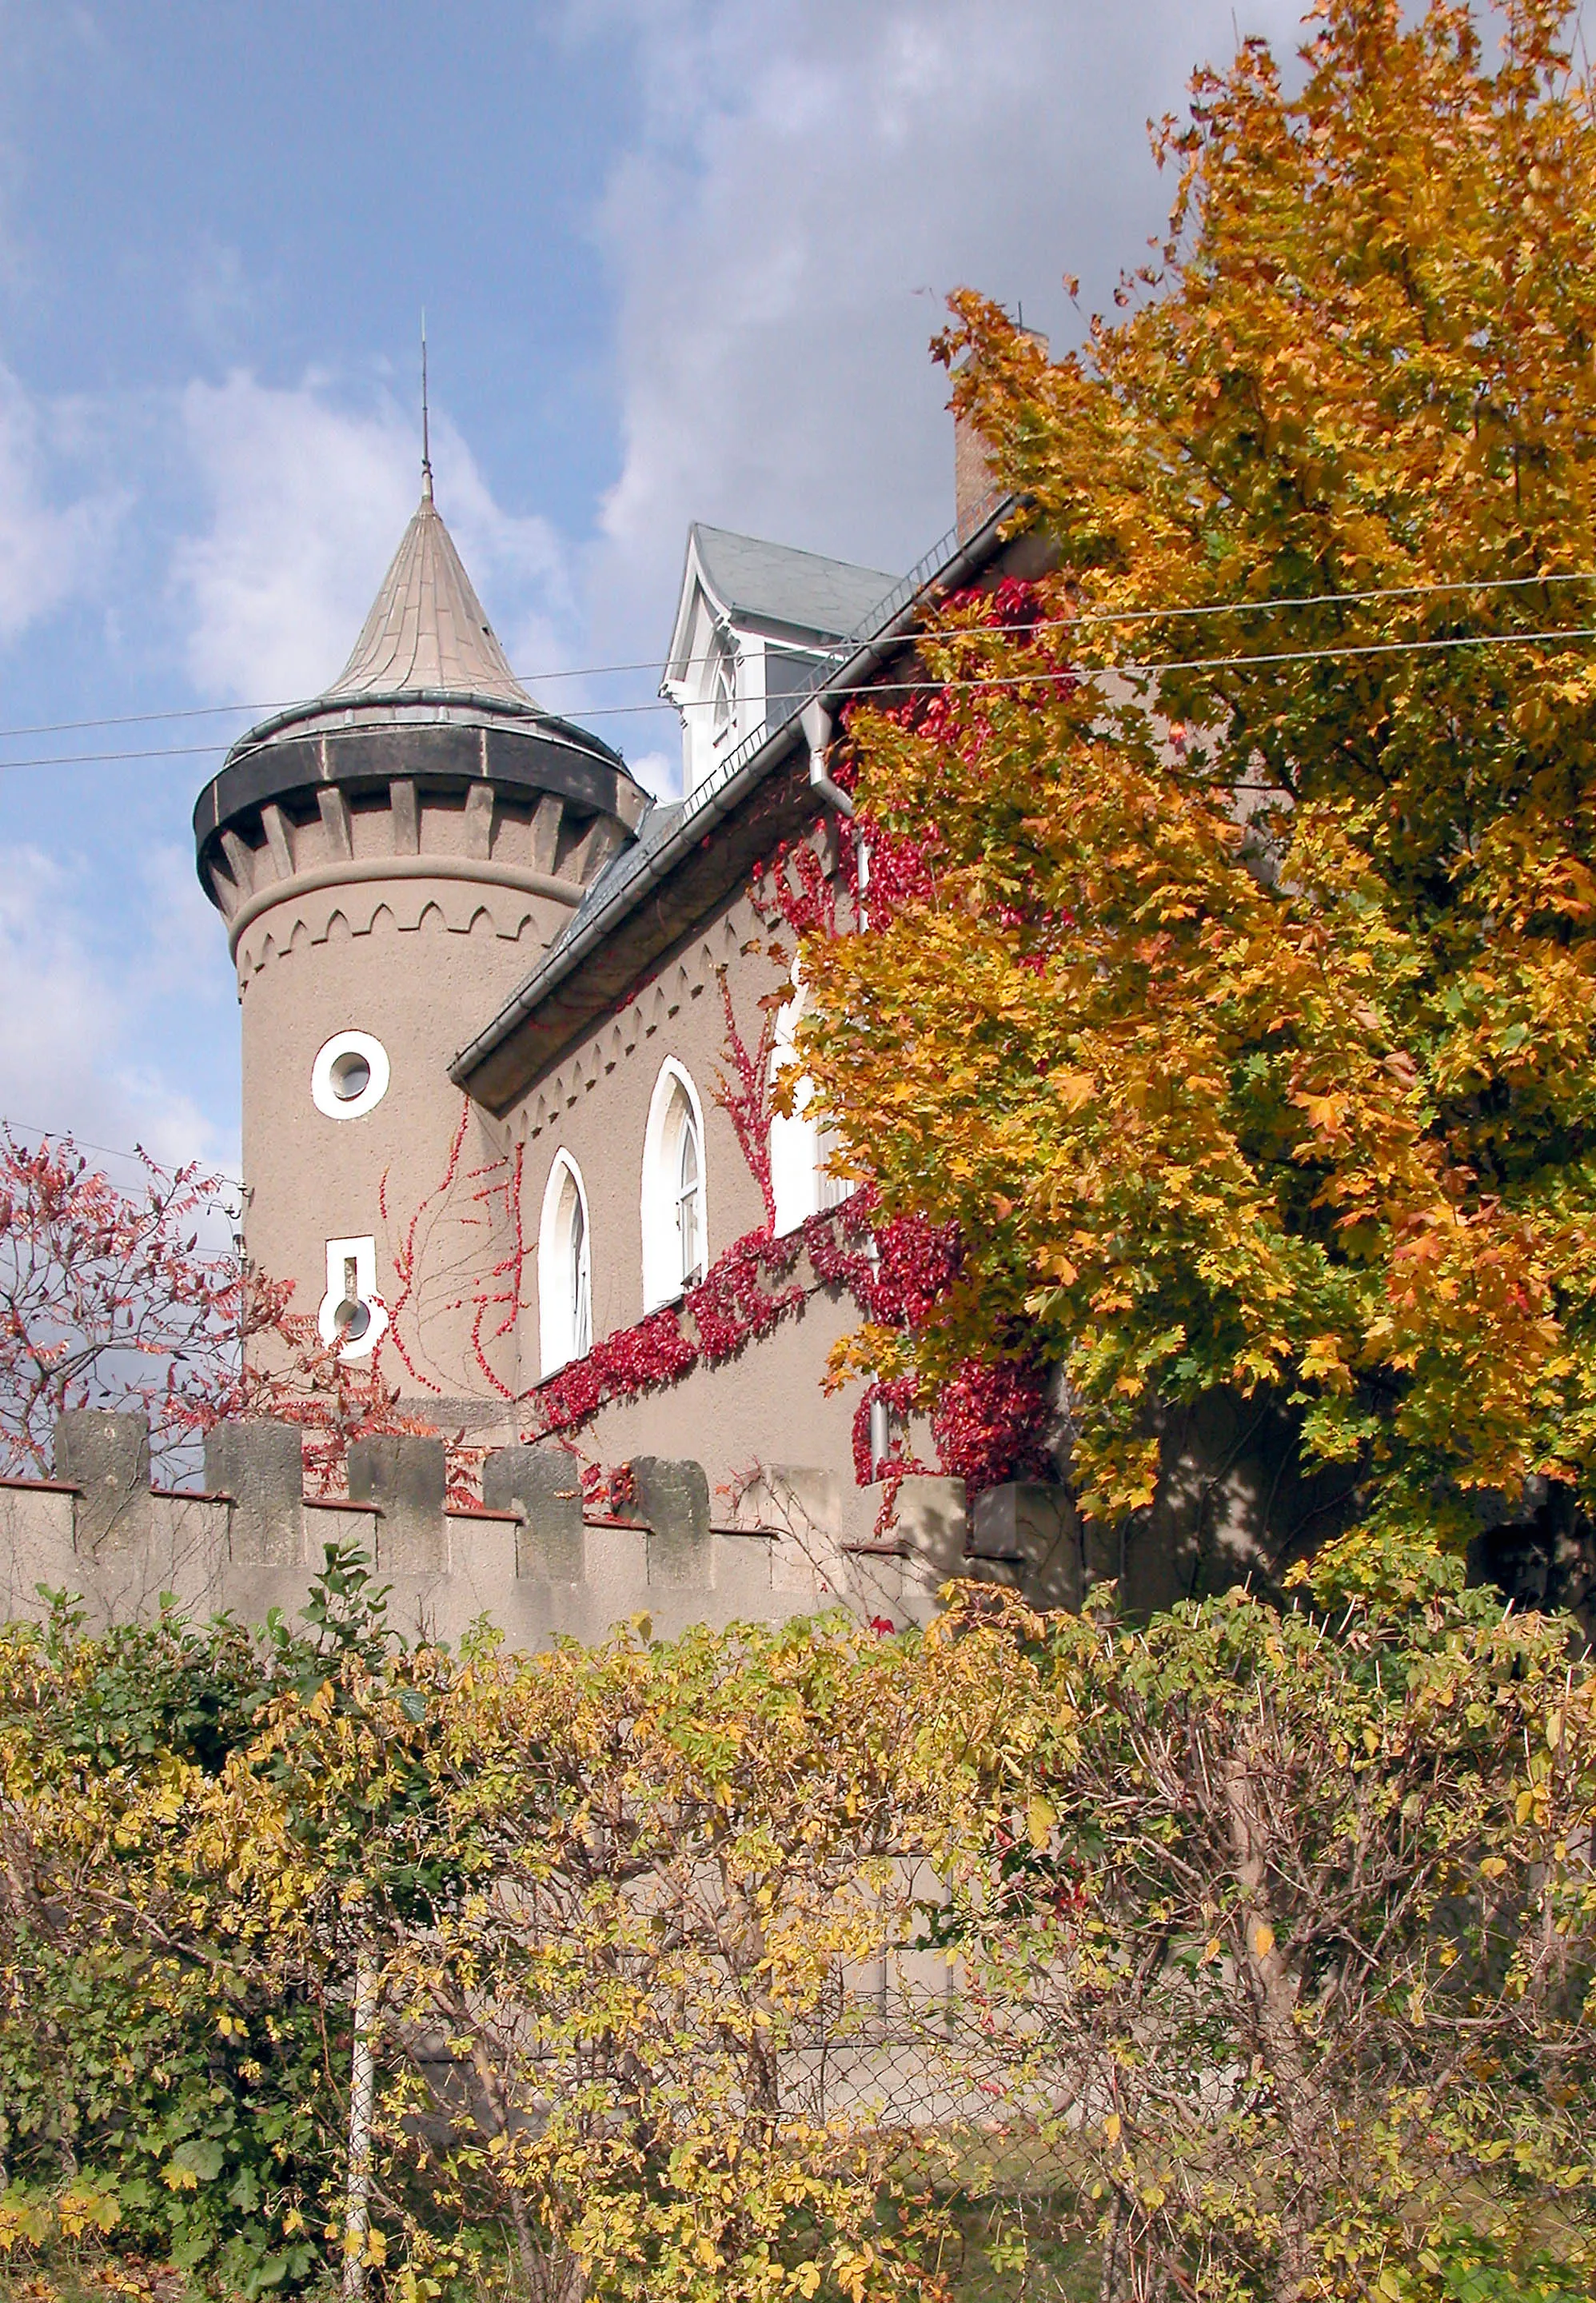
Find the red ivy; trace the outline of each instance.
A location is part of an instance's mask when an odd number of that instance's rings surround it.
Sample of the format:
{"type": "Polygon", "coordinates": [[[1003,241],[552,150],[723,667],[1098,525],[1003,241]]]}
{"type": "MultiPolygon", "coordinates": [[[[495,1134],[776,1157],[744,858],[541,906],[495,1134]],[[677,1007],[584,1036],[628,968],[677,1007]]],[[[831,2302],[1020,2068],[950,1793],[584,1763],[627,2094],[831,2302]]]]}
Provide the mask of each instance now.
{"type": "Polygon", "coordinates": [[[695,1346],[682,1332],[675,1309],[668,1306],[629,1328],[595,1343],[584,1358],[571,1362],[540,1389],[536,1396],[540,1433],[556,1434],[582,1423],[612,1400],[634,1396],[671,1382],[688,1371],[698,1356],[695,1346]]]}
{"type": "Polygon", "coordinates": [[[910,1473],[928,1473],[933,1467],[916,1459],[908,1449],[905,1426],[918,1403],[916,1379],[910,1375],[869,1384],[857,1405],[852,1423],[852,1448],[857,1485],[866,1486],[883,1475],[891,1480],[893,1493],[903,1477],[910,1473]],[[874,1459],[871,1445],[872,1410],[880,1403],[885,1403],[890,1415],[888,1450],[885,1458],[874,1459]]]}
{"type": "MultiPolygon", "coordinates": [[[[726,971],[718,971],[727,1024],[726,1063],[716,1089],[764,1203],[764,1225],[732,1244],[682,1301],[606,1339],[539,1389],[536,1405],[542,1431],[568,1431],[609,1404],[675,1381],[697,1364],[720,1365],[805,1303],[806,1287],[793,1277],[802,1250],[820,1286],[846,1290],[867,1320],[912,1334],[928,1325],[960,1271],[961,1247],[956,1228],[903,1216],[874,1227],[874,1194],[867,1189],[777,1241],[769,1150],[770,1066],[778,1003],[768,1000],[757,1045],[750,1050],[736,1025],[726,971]]],[[[933,822],[914,834],[887,829],[861,813],[841,841],[835,873],[809,839],[786,845],[756,872],[753,898],[769,925],[779,922],[800,940],[881,928],[901,907],[931,898],[942,836],[933,822]]],[[[1024,1357],[966,1362],[933,1406],[932,1425],[942,1469],[965,1480],[971,1497],[1002,1480],[1048,1475],[1046,1383],[1040,1365],[1024,1357]]],[[[1035,586],[1007,578],[989,593],[960,592],[947,604],[1020,640],[1066,683],[1076,677],[1050,638],[1035,632],[1048,612],[1035,586]]],[[[906,1475],[929,1469],[908,1454],[901,1428],[917,1402],[913,1376],[867,1388],[854,1414],[855,1476],[868,1485],[881,1469],[870,1461],[870,1412],[884,1397],[899,1422],[884,1472],[882,1523],[890,1523],[896,1489],[906,1475]]],[[[957,711],[946,690],[885,708],[899,725],[951,739],[957,711]]],[[[1034,965],[1043,966],[1051,941],[1074,925],[1068,915],[1039,921],[1013,907],[999,924],[1023,942],[1035,941],[1034,965]]],[[[969,728],[961,706],[957,714],[967,751],[978,755],[988,729],[979,715],[969,728]]],[[[840,747],[830,771],[843,789],[855,789],[856,764],[840,747]]],[[[881,709],[865,694],[858,708],[881,709]]]]}
{"type": "Polygon", "coordinates": [[[880,1227],[874,1234],[879,1260],[878,1269],[866,1301],[868,1316],[881,1325],[912,1329],[923,1327],[958,1275],[961,1252],[956,1226],[933,1226],[918,1217],[894,1218],[880,1227]]]}
{"type": "Polygon", "coordinates": [[[726,1067],[716,1076],[714,1099],[727,1113],[746,1161],[759,1188],[768,1229],[774,1230],[775,1209],[770,1145],[772,1062],[781,1001],[764,1001],[761,1030],[755,1049],[748,1049],[736,1021],[726,966],[715,970],[722,1001],[726,1028],[726,1067]]]}
{"type": "Polygon", "coordinates": [[[1007,1481],[1045,1479],[1052,1469],[1045,1436],[1051,1411],[1045,1373],[1036,1360],[967,1361],[940,1393],[932,1411],[932,1430],[941,1464],[948,1474],[964,1479],[970,1497],[1007,1481]]]}
{"type": "Polygon", "coordinates": [[[631,1398],[676,1381],[697,1364],[718,1365],[735,1355],[750,1338],[766,1332],[807,1300],[804,1284],[791,1278],[806,1248],[821,1285],[832,1285],[832,1274],[841,1271],[869,1273],[866,1258],[848,1254],[837,1239],[848,1236],[851,1202],[811,1219],[796,1232],[778,1240],[763,1229],[747,1234],[728,1247],[681,1300],[602,1340],[540,1388],[536,1396],[538,1436],[570,1430],[615,1400],[631,1398]]]}
{"type": "Polygon", "coordinates": [[[579,1475],[580,1492],[584,1513],[595,1516],[624,1518],[635,1509],[638,1500],[635,1473],[629,1464],[610,1468],[595,1463],[583,1463],[579,1475]]]}

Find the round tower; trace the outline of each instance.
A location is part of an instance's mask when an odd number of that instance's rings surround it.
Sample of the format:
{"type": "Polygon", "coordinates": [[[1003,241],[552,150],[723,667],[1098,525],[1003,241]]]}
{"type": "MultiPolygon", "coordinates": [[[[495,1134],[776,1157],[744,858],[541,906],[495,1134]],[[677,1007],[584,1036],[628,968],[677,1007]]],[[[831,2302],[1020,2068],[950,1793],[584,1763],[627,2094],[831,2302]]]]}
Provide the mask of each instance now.
{"type": "Polygon", "coordinates": [[[199,880],[226,923],[242,1012],[242,1142],[248,1253],[265,1273],[295,1282],[294,1300],[351,1362],[365,1361],[396,1320],[380,1364],[419,1404],[480,1427],[494,1421],[494,1378],[516,1390],[515,1323],[477,1308],[505,1284],[493,1273],[516,1250],[512,1182],[502,1127],[449,1083],[450,1059],[481,1030],[569,922],[587,885],[634,832],[648,802],[617,754],[594,736],[542,710],[512,673],[434,502],[427,472],[421,498],[344,671],[325,695],[266,719],[239,741],[195,806],[199,880]]]}

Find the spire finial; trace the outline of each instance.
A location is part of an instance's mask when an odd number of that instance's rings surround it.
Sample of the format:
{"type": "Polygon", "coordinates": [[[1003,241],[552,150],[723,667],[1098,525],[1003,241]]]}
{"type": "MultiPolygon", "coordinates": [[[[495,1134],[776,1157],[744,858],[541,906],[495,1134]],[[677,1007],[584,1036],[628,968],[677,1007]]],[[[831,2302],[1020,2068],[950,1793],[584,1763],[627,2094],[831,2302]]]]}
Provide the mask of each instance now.
{"type": "Polygon", "coordinates": [[[434,497],[433,476],[430,455],[426,339],[425,308],[421,311],[421,386],[422,438],[422,485],[424,501],[430,503],[434,497]]]}

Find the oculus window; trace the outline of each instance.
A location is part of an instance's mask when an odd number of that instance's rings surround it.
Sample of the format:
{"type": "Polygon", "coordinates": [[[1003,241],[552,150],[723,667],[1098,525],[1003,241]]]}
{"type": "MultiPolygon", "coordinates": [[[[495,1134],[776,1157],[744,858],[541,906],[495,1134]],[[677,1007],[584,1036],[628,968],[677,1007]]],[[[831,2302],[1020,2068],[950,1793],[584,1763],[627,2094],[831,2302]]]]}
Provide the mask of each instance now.
{"type": "Polygon", "coordinates": [[[373,1035],[356,1030],[344,1030],[324,1042],[313,1063],[310,1085],[313,1103],[323,1115],[336,1121],[361,1118],[380,1102],[391,1080],[389,1060],[382,1043],[373,1035]]]}

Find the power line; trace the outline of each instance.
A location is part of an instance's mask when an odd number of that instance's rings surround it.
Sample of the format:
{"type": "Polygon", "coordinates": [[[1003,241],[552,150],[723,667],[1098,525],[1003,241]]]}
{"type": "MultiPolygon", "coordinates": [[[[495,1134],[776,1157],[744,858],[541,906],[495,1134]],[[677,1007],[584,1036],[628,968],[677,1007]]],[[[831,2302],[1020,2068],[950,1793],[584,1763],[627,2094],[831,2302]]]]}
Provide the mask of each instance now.
{"type": "Polygon", "coordinates": [[[141,761],[224,753],[232,747],[225,744],[162,747],[41,755],[0,762],[0,772],[19,769],[141,761]]]}
{"type": "MultiPolygon", "coordinates": [[[[857,691],[861,700],[924,694],[1050,686],[1074,676],[1138,679],[1198,671],[1245,670],[1307,662],[1559,644],[1596,639],[1596,626],[1546,628],[1523,633],[1455,636],[1421,640],[1340,644],[1317,648],[1135,662],[1109,661],[1076,668],[1067,665],[1038,672],[1018,672],[978,679],[934,679],[869,684],[857,691]]],[[[230,747],[216,744],[41,755],[0,763],[0,771],[213,755],[230,747]]],[[[710,706],[715,699],[706,698],[671,707],[657,703],[591,707],[583,717],[623,716],[710,706]]],[[[388,729],[354,727],[339,731],[343,740],[367,734],[389,736],[388,729]]]]}
{"type": "Polygon", "coordinates": [[[1156,620],[1245,613],[1263,613],[1314,607],[1368,604],[1397,600],[1596,581],[1596,571],[1571,571],[1558,574],[1467,579],[1261,599],[1096,612],[1086,615],[1053,619],[1050,622],[1005,628],[1018,630],[1156,620]]]}
{"type": "MultiPolygon", "coordinates": [[[[1596,571],[1571,571],[1516,578],[1488,578],[1261,599],[1093,612],[994,628],[998,637],[1018,637],[1060,628],[1077,630],[1106,626],[1231,615],[1269,614],[1322,607],[1348,606],[1559,585],[1596,583],[1596,571]]],[[[302,705],[307,711],[323,703],[322,698],[298,698],[288,702],[226,704],[0,728],[0,743],[41,734],[73,732],[231,715],[263,718],[302,705]]],[[[545,686],[552,681],[613,677],[660,671],[657,658],[629,662],[549,669],[514,675],[528,687],[545,686]]],[[[594,706],[583,716],[688,708],[710,699],[691,699],[688,707],[664,700],[629,705],[594,706]]],[[[844,661],[864,643],[857,635],[832,646],[796,651],[820,661],[844,661]]],[[[717,649],[681,660],[684,671],[714,661],[717,649]]],[[[80,755],[87,761],[146,755],[117,753],[80,755]]],[[[211,750],[228,748],[221,744],[192,749],[211,750]]],[[[13,764],[52,764],[55,762],[24,762],[13,764]]],[[[169,756],[165,749],[147,756],[169,756]]]]}
{"type": "MultiPolygon", "coordinates": [[[[1444,652],[1473,647],[1505,647],[1596,638],[1596,625],[1504,635],[1459,635],[1417,641],[1395,641],[1330,645],[1321,648],[1132,663],[1112,663],[1082,667],[1088,676],[1107,673],[1133,678],[1192,671],[1237,669],[1333,660],[1337,661],[1398,654],[1444,652]]],[[[999,679],[967,682],[925,683],[929,686],[997,687],[1014,683],[999,679]]],[[[1023,676],[1057,680],[1060,673],[1023,676]]]]}
{"type": "MultiPolygon", "coordinates": [[[[13,1118],[0,1117],[0,1130],[34,1135],[56,1144],[95,1152],[170,1177],[179,1172],[173,1165],[157,1160],[141,1148],[110,1147],[79,1136],[72,1129],[45,1128],[13,1118]]],[[[194,1161],[179,1164],[198,1166],[207,1176],[242,1189],[242,1179],[208,1162],[194,1161]]]]}

